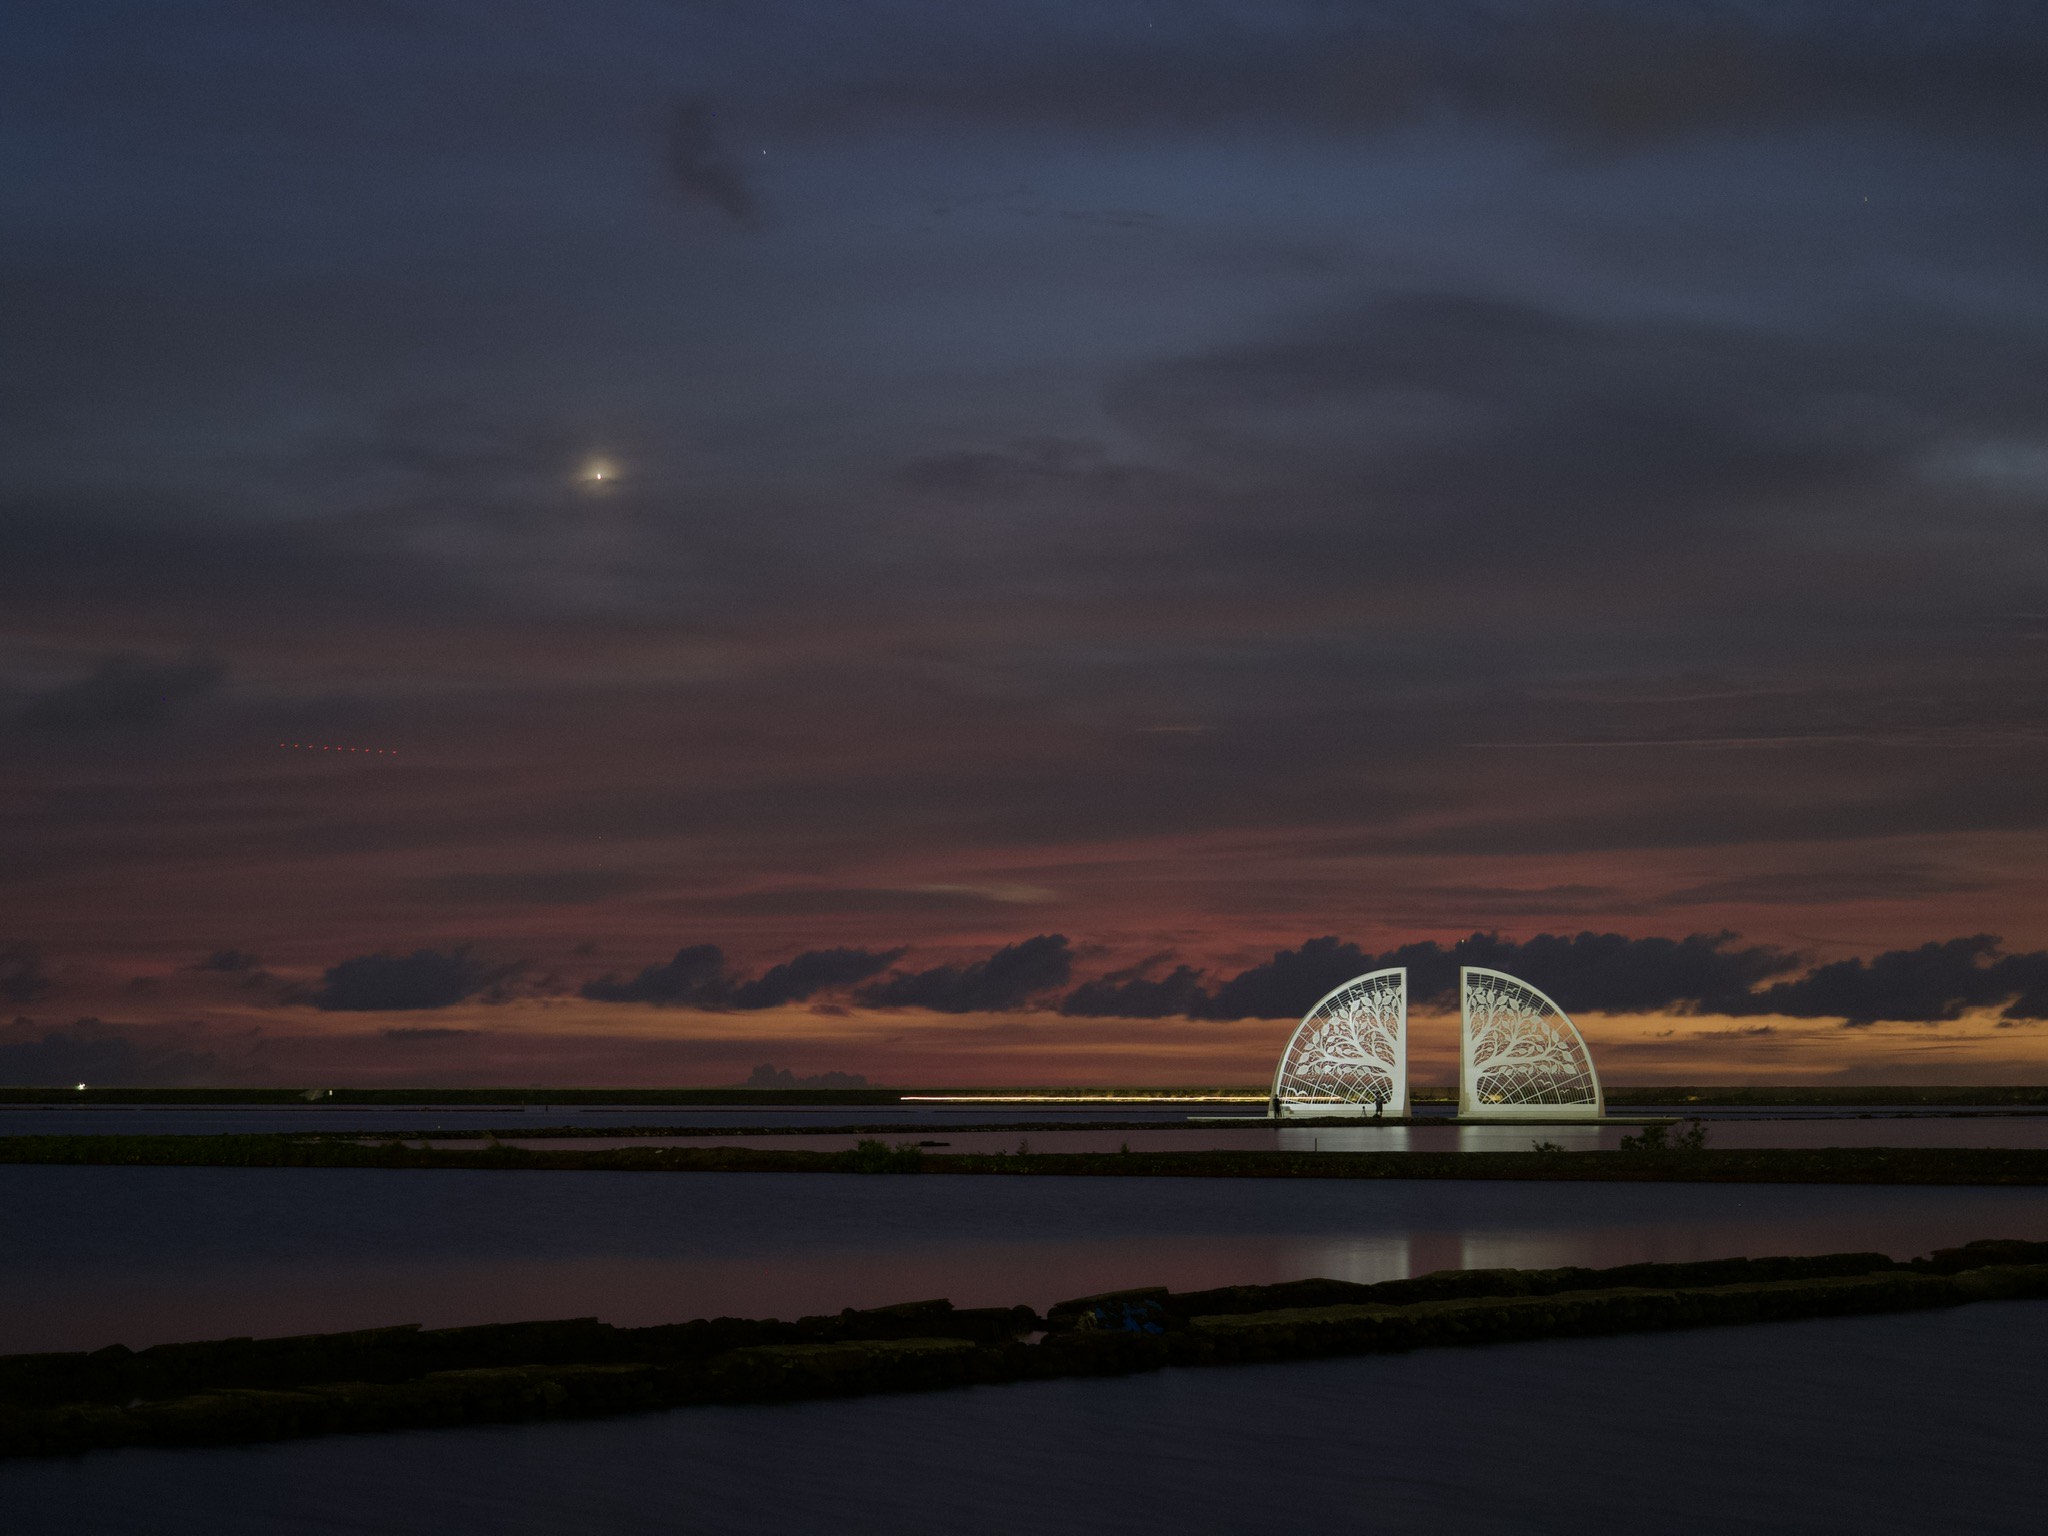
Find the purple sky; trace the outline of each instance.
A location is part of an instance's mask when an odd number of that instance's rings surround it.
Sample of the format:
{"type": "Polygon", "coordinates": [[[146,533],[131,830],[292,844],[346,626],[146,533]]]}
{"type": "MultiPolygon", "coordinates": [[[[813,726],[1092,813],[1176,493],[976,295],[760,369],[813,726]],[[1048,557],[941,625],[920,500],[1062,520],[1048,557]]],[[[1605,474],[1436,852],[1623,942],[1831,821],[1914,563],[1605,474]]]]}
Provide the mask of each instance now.
{"type": "Polygon", "coordinates": [[[1469,936],[1610,933],[1776,957],[1702,978],[1631,947],[1564,973],[1567,1007],[1613,1013],[1634,1074],[2036,1075],[2048,995],[2048,300],[2048,14],[2037,4],[819,4],[72,2],[14,20],[0,96],[0,1021],[0,1080],[55,1073],[731,1079],[753,1060],[939,1078],[1254,1075],[1274,1030],[1216,1018],[1230,984],[1280,1018],[1322,972],[1258,969],[1325,934],[1375,953],[1469,936]],[[1013,984],[972,980],[1010,945],[1065,939],[1013,984]],[[701,986],[676,954],[721,949],[701,986]]]}

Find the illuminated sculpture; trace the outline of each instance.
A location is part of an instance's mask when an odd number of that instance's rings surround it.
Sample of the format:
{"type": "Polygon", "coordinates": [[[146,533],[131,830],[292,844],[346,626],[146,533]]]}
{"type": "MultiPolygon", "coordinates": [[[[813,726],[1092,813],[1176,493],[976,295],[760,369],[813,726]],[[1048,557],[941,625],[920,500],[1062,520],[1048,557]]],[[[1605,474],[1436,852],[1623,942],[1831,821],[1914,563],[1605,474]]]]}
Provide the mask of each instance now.
{"type": "Polygon", "coordinates": [[[1407,976],[1403,967],[1362,974],[1331,991],[1309,1011],[1286,1044],[1274,1076],[1271,1099],[1279,1116],[1405,1116],[1408,1112],[1407,1067],[1407,976]]]}
{"type": "Polygon", "coordinates": [[[1542,991],[1505,973],[1474,967],[1461,968],[1460,1119],[1600,1119],[1605,1111],[1599,1079],[1586,1044],[1568,1016],[1542,991]]]}
{"type": "MultiPolygon", "coordinates": [[[[1501,972],[1468,966],[1461,969],[1460,1119],[1603,1119],[1603,1092],[1587,1044],[1567,1015],[1541,989],[1501,972]]],[[[1275,1071],[1270,1095],[1278,1117],[1407,1115],[1407,973],[1402,967],[1364,973],[1329,992],[1309,1010],[1288,1040],[1275,1071]]]]}

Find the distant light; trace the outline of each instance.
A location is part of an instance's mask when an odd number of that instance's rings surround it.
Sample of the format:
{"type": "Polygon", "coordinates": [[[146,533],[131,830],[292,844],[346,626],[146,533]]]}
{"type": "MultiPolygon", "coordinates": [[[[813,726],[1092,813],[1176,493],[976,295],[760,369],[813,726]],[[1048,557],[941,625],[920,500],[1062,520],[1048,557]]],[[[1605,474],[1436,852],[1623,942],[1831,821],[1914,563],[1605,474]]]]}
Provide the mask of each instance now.
{"type": "Polygon", "coordinates": [[[588,485],[602,485],[611,483],[619,479],[619,470],[616,464],[604,457],[593,457],[586,461],[579,472],[578,479],[588,485]]]}
{"type": "Polygon", "coordinates": [[[77,1091],[87,1091],[87,1083],[81,1082],[76,1085],[77,1091]]]}

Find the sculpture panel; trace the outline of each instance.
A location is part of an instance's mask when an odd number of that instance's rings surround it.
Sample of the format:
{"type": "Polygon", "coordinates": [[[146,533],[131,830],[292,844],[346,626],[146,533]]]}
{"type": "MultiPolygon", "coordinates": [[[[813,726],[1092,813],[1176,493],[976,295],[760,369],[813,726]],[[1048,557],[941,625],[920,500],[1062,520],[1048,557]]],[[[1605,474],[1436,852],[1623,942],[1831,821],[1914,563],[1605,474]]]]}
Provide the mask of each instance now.
{"type": "Polygon", "coordinates": [[[1525,1117],[1538,1110],[1547,1118],[1601,1118],[1605,1109],[1598,1077],[1585,1042],[1568,1016],[1542,991],[1505,973],[1468,966],[1461,970],[1461,1016],[1460,1118],[1525,1117]]]}
{"type": "Polygon", "coordinates": [[[1405,969],[1395,968],[1360,975],[1328,993],[1305,1016],[1283,1050],[1273,1081],[1272,1096],[1280,1115],[1361,1115],[1377,1113],[1398,1117],[1408,1114],[1407,1067],[1407,979],[1405,969]]]}

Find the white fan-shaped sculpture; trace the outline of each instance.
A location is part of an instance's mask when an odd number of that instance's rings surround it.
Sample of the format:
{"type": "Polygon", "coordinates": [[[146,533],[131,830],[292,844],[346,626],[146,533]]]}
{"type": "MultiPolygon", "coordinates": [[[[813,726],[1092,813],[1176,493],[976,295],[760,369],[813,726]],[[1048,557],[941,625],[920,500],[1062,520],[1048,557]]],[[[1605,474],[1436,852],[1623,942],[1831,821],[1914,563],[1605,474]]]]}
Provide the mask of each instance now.
{"type": "Polygon", "coordinates": [[[1541,990],[1504,973],[1475,967],[1461,968],[1461,1023],[1460,1118],[1602,1118],[1604,1105],[1600,1083],[1587,1045],[1568,1016],[1541,990]]]}
{"type": "Polygon", "coordinates": [[[1393,968],[1360,975],[1331,991],[1306,1014],[1284,1049],[1274,1075],[1272,1095],[1281,1115],[1361,1115],[1377,1113],[1398,1117],[1408,1114],[1407,1067],[1407,981],[1405,968],[1393,968]]]}

